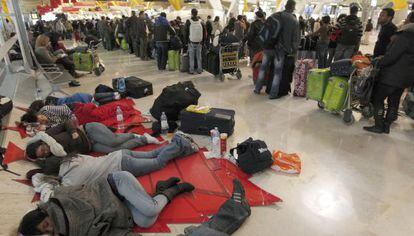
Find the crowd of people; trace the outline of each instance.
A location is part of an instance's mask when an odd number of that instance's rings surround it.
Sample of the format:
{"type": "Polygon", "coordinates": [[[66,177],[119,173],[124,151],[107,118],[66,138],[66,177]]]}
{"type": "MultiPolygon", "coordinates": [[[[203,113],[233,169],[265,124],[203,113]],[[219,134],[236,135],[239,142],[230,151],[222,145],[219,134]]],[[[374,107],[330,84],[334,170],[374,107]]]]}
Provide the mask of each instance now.
{"type": "MultiPolygon", "coordinates": [[[[191,183],[180,183],[180,179],[174,177],[158,182],[154,196],[148,195],[135,177],[144,175],[163,168],[168,162],[178,157],[186,156],[198,151],[198,146],[190,136],[180,132],[176,133],[169,144],[148,152],[138,152],[129,150],[149,144],[160,144],[159,140],[149,134],[117,133],[99,122],[116,114],[116,107],[121,106],[125,117],[133,113],[132,105],[123,103],[113,104],[122,97],[116,91],[93,94],[78,94],[65,98],[48,97],[45,101],[33,101],[28,113],[20,119],[25,125],[38,124],[37,134],[30,139],[26,148],[27,158],[37,164],[39,168],[28,172],[27,177],[33,181],[34,186],[41,194],[42,203],[39,208],[25,215],[19,227],[19,232],[24,235],[33,235],[46,233],[84,235],[98,235],[104,230],[111,233],[117,230],[122,233],[131,229],[134,223],[142,227],[150,227],[156,220],[162,209],[178,195],[195,190],[191,183]],[[100,158],[94,158],[88,155],[91,151],[106,154],[100,158]],[[82,211],[82,207],[92,207],[93,211],[82,211]],[[100,214],[90,215],[94,210],[100,214]],[[106,206],[110,211],[103,212],[106,206]]],[[[328,68],[333,61],[351,58],[359,49],[364,34],[373,30],[372,21],[364,27],[357,15],[358,6],[351,6],[349,15],[341,15],[334,21],[327,15],[318,20],[299,18],[294,14],[296,4],[295,0],[288,0],[283,11],[274,13],[268,16],[261,9],[255,13],[255,20],[250,24],[243,15],[231,16],[223,28],[219,17],[208,16],[205,21],[199,17],[197,9],[191,9],[191,18],[184,22],[180,17],[168,22],[166,13],[162,12],[157,18],[151,18],[143,11],[137,13],[133,11],[131,16],[113,20],[104,17],[100,19],[68,21],[64,16],[47,23],[40,20],[34,27],[34,49],[40,62],[62,64],[75,78],[79,77],[66,50],[57,42],[62,39],[87,40],[92,37],[102,41],[105,49],[110,51],[119,48],[125,49],[143,60],[156,59],[158,70],[166,70],[169,50],[187,51],[189,56],[189,74],[202,73],[203,52],[227,42],[236,42],[240,44],[240,56],[252,58],[260,52],[264,53],[254,90],[254,94],[260,94],[269,70],[273,71],[269,92],[269,99],[277,99],[285,95],[280,90],[287,64],[292,63],[292,68],[300,50],[316,51],[319,68],[328,68]],[[263,30],[269,30],[265,36],[263,30]]],[[[398,118],[398,108],[404,89],[414,85],[414,58],[414,12],[408,15],[403,27],[399,29],[392,23],[395,12],[390,8],[384,8],[379,16],[378,23],[381,27],[373,54],[373,62],[380,70],[374,89],[373,98],[375,125],[363,129],[377,133],[389,133],[391,124],[398,118]],[[384,99],[389,101],[385,110],[384,99]]],[[[250,214],[244,195],[243,187],[235,180],[233,196],[229,199],[250,214]]],[[[213,217],[209,221],[218,221],[222,224],[231,224],[228,218],[213,217]]],[[[214,224],[204,224],[214,230],[214,224]]],[[[80,85],[73,81],[73,86],[80,85]]]]}

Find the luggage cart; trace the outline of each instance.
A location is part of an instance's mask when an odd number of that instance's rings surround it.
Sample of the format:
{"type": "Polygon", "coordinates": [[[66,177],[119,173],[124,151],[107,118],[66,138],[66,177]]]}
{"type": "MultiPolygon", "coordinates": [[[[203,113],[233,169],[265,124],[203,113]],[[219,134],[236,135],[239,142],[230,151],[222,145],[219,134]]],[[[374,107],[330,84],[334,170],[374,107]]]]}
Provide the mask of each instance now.
{"type": "Polygon", "coordinates": [[[225,74],[230,74],[240,80],[242,78],[242,74],[239,67],[239,56],[240,44],[238,43],[231,43],[233,44],[222,45],[220,46],[219,53],[219,67],[220,67],[218,76],[222,82],[225,78],[225,74]]]}

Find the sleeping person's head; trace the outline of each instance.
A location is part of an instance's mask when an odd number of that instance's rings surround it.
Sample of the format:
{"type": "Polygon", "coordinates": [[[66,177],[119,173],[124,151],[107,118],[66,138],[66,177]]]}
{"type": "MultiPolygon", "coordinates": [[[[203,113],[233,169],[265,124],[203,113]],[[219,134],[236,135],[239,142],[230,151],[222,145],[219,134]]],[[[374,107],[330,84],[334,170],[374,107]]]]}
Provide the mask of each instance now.
{"type": "Polygon", "coordinates": [[[34,113],[36,112],[30,111],[26,113],[25,113],[21,118],[20,122],[23,124],[38,123],[41,125],[47,125],[48,121],[49,121],[47,117],[45,115],[39,114],[34,113]]]}
{"type": "Polygon", "coordinates": [[[43,210],[39,208],[36,209],[31,211],[26,214],[22,219],[19,226],[18,231],[20,234],[25,235],[53,235],[54,232],[52,223],[50,218],[48,214],[43,210]]]}
{"type": "Polygon", "coordinates": [[[26,150],[26,154],[27,158],[31,160],[35,160],[39,158],[45,158],[51,155],[50,147],[47,144],[41,141],[36,141],[38,142],[34,142],[27,145],[26,150]]]}

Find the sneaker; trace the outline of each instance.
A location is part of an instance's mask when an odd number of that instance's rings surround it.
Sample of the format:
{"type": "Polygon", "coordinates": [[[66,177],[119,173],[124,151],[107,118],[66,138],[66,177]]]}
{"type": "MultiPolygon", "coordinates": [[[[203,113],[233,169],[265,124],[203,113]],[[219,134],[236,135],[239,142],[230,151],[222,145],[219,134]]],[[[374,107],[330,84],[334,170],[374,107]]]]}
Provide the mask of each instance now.
{"type": "Polygon", "coordinates": [[[175,134],[180,136],[187,140],[190,143],[193,150],[195,152],[199,151],[199,147],[198,145],[190,135],[182,132],[183,131],[177,131],[175,134]]]}
{"type": "Polygon", "coordinates": [[[81,84],[77,81],[71,81],[69,84],[70,87],[79,87],[80,85],[81,84]]]}

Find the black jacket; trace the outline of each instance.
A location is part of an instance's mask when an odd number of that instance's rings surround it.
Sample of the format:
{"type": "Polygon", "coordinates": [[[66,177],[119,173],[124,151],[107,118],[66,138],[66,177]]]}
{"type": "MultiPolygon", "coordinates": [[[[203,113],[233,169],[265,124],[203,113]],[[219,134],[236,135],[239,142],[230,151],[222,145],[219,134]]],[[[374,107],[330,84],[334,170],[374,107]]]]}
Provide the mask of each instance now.
{"type": "Polygon", "coordinates": [[[391,86],[401,88],[407,88],[414,84],[414,27],[414,23],[411,23],[404,26],[402,30],[396,33],[394,38],[387,49],[386,53],[382,59],[379,62],[380,69],[379,82],[391,86]]]}
{"type": "Polygon", "coordinates": [[[72,121],[67,121],[64,123],[49,129],[45,132],[50,136],[53,137],[58,143],[62,145],[62,146],[67,153],[77,153],[86,154],[91,151],[91,144],[85,133],[81,130],[75,127],[72,121]],[[79,135],[79,138],[75,139],[72,138],[72,134],[76,131],[79,135]]]}
{"type": "Polygon", "coordinates": [[[251,50],[257,51],[261,49],[262,48],[260,42],[259,38],[259,34],[262,29],[264,25],[264,23],[263,21],[258,19],[253,22],[250,27],[246,37],[247,43],[247,44],[251,50]]]}
{"type": "Polygon", "coordinates": [[[163,17],[158,17],[155,22],[154,27],[154,41],[157,42],[169,42],[169,36],[174,35],[175,35],[175,31],[174,30],[170,25],[167,20],[163,17]]]}
{"type": "Polygon", "coordinates": [[[139,21],[138,17],[133,15],[126,21],[126,31],[128,38],[133,39],[133,38],[137,38],[139,34],[138,27],[138,21],[139,21]]]}
{"type": "Polygon", "coordinates": [[[147,29],[146,20],[143,18],[138,18],[137,25],[138,36],[139,38],[143,38],[147,37],[147,29]]]}
{"type": "Polygon", "coordinates": [[[397,29],[397,27],[391,22],[387,24],[383,26],[382,25],[380,32],[379,32],[377,41],[375,45],[374,52],[374,57],[383,56],[386,52],[387,47],[389,44],[391,40],[391,37],[396,33],[397,29]]]}

